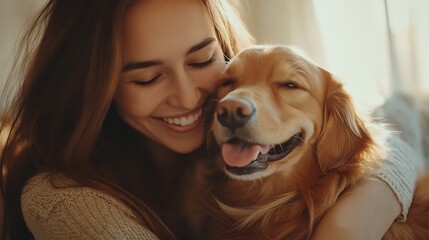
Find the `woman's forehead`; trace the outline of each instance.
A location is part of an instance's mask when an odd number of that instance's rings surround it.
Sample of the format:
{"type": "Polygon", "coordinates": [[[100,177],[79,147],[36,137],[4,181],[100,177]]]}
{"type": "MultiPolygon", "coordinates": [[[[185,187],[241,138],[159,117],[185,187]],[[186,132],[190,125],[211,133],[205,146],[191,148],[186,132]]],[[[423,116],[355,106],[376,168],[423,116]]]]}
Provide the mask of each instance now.
{"type": "Polygon", "coordinates": [[[143,54],[149,57],[153,54],[158,55],[158,52],[172,53],[185,51],[191,46],[206,38],[216,36],[213,24],[205,7],[200,0],[148,0],[146,1],[139,1],[131,6],[126,13],[124,21],[123,32],[123,43],[125,53],[129,58],[137,54],[143,54]]]}

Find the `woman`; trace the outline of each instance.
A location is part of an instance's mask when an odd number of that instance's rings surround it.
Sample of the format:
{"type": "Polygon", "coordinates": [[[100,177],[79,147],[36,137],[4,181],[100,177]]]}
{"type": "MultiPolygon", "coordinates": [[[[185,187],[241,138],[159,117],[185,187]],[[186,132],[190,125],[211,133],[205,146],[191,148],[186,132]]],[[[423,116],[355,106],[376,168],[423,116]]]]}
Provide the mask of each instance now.
{"type": "MultiPolygon", "coordinates": [[[[13,239],[25,239],[33,236],[37,239],[169,239],[177,237],[184,239],[193,237],[186,218],[180,211],[182,191],[185,172],[198,159],[207,158],[204,145],[205,133],[204,119],[209,101],[225,62],[242,48],[251,44],[251,38],[232,7],[224,0],[175,0],[117,1],[113,0],[93,1],[82,0],[66,1],[51,0],[44,9],[26,39],[28,45],[40,40],[34,52],[29,52],[23,82],[17,97],[8,113],[11,125],[10,135],[2,156],[3,190],[5,205],[5,235],[13,239]]],[[[398,215],[406,216],[414,185],[415,174],[405,159],[394,155],[385,165],[397,173],[381,172],[376,180],[368,179],[347,193],[327,215],[315,233],[314,239],[355,238],[380,237],[398,215]],[[333,236],[328,236],[331,229],[342,231],[333,236]],[[386,181],[398,197],[399,201],[388,186],[378,178],[386,181]]]]}

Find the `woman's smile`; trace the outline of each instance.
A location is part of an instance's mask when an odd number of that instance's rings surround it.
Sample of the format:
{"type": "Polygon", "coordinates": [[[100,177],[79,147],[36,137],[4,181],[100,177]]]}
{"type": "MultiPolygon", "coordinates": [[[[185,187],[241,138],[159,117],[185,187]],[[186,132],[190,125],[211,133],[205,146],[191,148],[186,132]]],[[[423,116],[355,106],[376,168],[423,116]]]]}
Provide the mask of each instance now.
{"type": "Polygon", "coordinates": [[[201,107],[189,113],[172,117],[168,117],[158,118],[163,121],[164,124],[172,130],[178,132],[183,133],[191,131],[199,127],[199,126],[202,122],[201,119],[202,111],[201,107]]]}

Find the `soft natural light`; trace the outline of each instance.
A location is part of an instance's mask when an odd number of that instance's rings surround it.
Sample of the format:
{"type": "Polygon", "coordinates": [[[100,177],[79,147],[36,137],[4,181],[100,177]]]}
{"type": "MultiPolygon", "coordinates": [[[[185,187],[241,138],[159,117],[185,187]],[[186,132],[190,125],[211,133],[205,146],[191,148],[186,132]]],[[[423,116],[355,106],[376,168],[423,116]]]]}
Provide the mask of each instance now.
{"type": "Polygon", "coordinates": [[[391,74],[389,70],[389,62],[387,33],[384,29],[386,19],[385,19],[383,7],[383,1],[364,0],[358,1],[314,1],[314,8],[319,27],[321,28],[322,43],[325,50],[325,58],[327,67],[343,81],[346,87],[352,94],[357,101],[366,105],[380,104],[383,99],[381,90],[389,88],[388,80],[391,74]],[[347,9],[353,11],[341,11],[338,9],[347,9]],[[367,14],[369,9],[375,14],[367,14]]]}
{"type": "Polygon", "coordinates": [[[348,89],[358,101],[367,105],[377,105],[383,102],[385,98],[394,92],[405,92],[415,94],[429,93],[429,75],[428,66],[429,48],[426,42],[429,40],[429,19],[427,13],[429,9],[429,1],[421,0],[412,0],[408,1],[400,0],[375,1],[371,0],[350,1],[332,0],[313,1],[315,13],[322,40],[327,67],[339,76],[346,85],[348,89]]]}

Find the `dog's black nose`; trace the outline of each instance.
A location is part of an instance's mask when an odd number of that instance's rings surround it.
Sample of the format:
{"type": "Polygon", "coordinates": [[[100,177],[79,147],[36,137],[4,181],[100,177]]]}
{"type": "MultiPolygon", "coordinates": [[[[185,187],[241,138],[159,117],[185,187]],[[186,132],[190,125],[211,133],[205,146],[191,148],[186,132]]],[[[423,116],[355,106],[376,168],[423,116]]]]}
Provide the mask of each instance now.
{"type": "Polygon", "coordinates": [[[244,98],[235,97],[233,98],[229,98],[222,101],[218,104],[216,108],[216,112],[217,118],[222,125],[235,132],[235,129],[243,127],[248,120],[253,116],[255,112],[255,108],[251,101],[244,98]]]}

